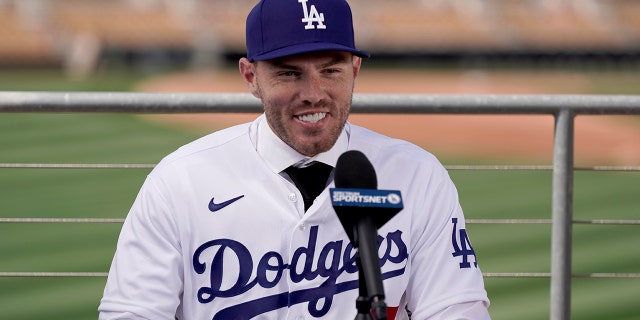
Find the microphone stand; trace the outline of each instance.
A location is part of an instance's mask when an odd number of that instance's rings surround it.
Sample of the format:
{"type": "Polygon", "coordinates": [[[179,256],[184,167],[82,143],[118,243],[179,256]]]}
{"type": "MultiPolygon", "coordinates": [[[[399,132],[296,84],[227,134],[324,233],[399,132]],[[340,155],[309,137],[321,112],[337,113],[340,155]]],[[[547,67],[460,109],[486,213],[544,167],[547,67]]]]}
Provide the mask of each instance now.
{"type": "Polygon", "coordinates": [[[377,242],[377,229],[370,216],[363,216],[354,227],[354,238],[357,249],[355,258],[358,269],[359,296],[356,301],[357,314],[354,320],[387,320],[385,299],[380,262],[378,255],[377,242]]]}

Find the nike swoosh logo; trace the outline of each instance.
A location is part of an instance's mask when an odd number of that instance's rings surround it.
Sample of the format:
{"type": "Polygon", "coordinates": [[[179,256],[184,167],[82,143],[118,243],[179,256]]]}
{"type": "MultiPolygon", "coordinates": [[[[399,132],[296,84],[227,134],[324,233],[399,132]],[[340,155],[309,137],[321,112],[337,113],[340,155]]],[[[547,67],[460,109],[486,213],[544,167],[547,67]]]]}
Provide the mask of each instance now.
{"type": "Polygon", "coordinates": [[[208,206],[208,207],[211,212],[215,212],[221,209],[244,197],[244,195],[240,195],[240,196],[234,198],[220,203],[216,203],[214,202],[214,198],[212,198],[208,206]]]}

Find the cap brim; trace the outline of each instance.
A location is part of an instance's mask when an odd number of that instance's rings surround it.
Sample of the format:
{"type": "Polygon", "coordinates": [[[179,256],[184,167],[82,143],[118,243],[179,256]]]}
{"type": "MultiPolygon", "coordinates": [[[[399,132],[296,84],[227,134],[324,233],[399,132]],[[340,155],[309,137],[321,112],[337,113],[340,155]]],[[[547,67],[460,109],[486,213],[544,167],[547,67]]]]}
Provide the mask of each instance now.
{"type": "Polygon", "coordinates": [[[369,58],[370,54],[367,52],[359,50],[343,45],[332,43],[315,42],[313,43],[306,43],[289,46],[277,49],[248,58],[252,61],[261,61],[274,59],[293,55],[321,51],[341,51],[350,52],[360,57],[369,58]]]}

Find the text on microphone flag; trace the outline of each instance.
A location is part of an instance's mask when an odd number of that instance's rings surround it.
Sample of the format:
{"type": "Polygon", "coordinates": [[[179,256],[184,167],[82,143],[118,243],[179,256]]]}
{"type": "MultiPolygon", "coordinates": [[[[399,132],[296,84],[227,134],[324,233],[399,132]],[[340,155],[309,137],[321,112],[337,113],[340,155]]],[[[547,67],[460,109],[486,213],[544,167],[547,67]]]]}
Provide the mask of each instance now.
{"type": "Polygon", "coordinates": [[[400,191],[396,190],[363,189],[351,188],[331,188],[330,192],[332,204],[335,207],[358,207],[381,208],[391,208],[402,209],[403,207],[402,199],[400,191]]]}

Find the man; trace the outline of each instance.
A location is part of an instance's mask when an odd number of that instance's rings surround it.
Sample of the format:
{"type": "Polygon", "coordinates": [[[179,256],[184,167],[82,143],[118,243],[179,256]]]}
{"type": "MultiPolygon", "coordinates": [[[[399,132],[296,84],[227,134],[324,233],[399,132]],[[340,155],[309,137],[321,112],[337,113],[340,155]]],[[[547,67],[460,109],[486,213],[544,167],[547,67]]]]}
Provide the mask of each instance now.
{"type": "MultiPolygon", "coordinates": [[[[487,308],[489,303],[475,256],[467,235],[456,189],[441,164],[430,154],[410,143],[385,137],[347,122],[355,80],[366,52],[355,49],[350,8],[344,0],[261,0],[247,17],[247,56],[239,61],[240,72],[251,93],[262,101],[265,113],[254,121],[217,132],[190,143],[163,159],[147,178],[124,224],[99,310],[101,319],[290,319],[353,319],[356,315],[355,301],[358,296],[358,272],[353,259],[355,252],[331,204],[328,189],[334,185],[332,170],[341,154],[348,150],[359,150],[367,156],[375,168],[380,189],[399,189],[404,197],[404,209],[378,230],[380,261],[389,318],[394,319],[415,319],[489,319],[487,308]],[[319,195],[308,195],[297,188],[295,171],[306,171],[306,167],[325,168],[319,195]]],[[[311,180],[306,172],[301,180],[311,180]]]]}

